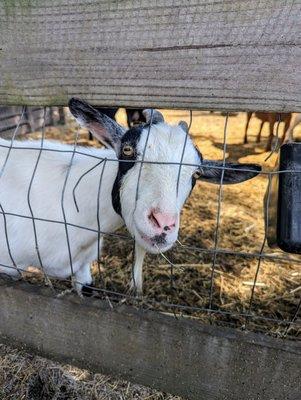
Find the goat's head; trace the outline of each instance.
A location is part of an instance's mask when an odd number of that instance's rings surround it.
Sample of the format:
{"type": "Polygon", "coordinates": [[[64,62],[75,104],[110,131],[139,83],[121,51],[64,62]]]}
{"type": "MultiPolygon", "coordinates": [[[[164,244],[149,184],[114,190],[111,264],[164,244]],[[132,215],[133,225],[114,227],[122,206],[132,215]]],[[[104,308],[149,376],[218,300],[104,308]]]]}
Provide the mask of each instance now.
{"type": "Polygon", "coordinates": [[[155,110],[144,110],[146,124],[126,130],[105,115],[97,111],[93,107],[79,99],[70,99],[69,108],[80,124],[87,127],[95,137],[107,146],[114,149],[119,160],[119,166],[112,192],[112,201],[114,209],[123,218],[128,229],[138,243],[149,252],[154,253],[168,250],[175,242],[178,235],[180,212],[186,200],[198,179],[218,184],[223,180],[223,184],[230,184],[242,182],[256,176],[260,170],[259,166],[252,164],[233,164],[204,160],[188,135],[188,127],[183,121],[174,126],[165,123],[162,114],[155,110]]]}

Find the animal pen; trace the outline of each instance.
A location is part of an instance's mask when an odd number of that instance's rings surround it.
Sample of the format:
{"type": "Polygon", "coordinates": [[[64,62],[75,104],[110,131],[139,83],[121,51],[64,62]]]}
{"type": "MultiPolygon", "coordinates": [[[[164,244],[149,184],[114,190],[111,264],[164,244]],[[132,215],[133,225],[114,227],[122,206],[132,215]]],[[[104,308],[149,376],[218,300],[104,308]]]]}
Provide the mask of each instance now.
{"type": "MultiPolygon", "coordinates": [[[[44,107],[44,122],[50,106],[66,106],[72,96],[80,97],[97,106],[131,107],[164,109],[167,117],[178,121],[177,114],[181,114],[194,134],[194,121],[208,111],[222,111],[224,116],[219,118],[222,137],[212,155],[223,160],[222,177],[215,191],[206,183],[199,183],[200,189],[192,193],[184,210],[185,225],[176,246],[167,253],[147,258],[143,297],[130,293],[127,287],[134,241],[125,230],[105,234],[107,251],[93,263],[94,286],[92,298],[83,298],[67,291],[71,286],[71,280],[57,280],[50,276],[21,270],[24,279],[16,282],[3,275],[0,279],[0,340],[51,358],[117,376],[191,399],[241,399],[244,392],[248,399],[299,399],[301,391],[300,298],[301,257],[267,247],[267,223],[273,177],[298,171],[272,169],[268,162],[278,150],[276,141],[266,163],[261,157],[262,170],[259,177],[234,189],[225,187],[223,180],[226,160],[236,146],[236,162],[244,144],[229,144],[228,138],[232,112],[301,112],[301,45],[300,41],[301,2],[293,0],[178,1],[162,0],[157,1],[39,0],[0,1],[0,105],[24,107],[11,139],[1,147],[7,149],[5,160],[0,167],[0,184],[13,153],[23,148],[16,137],[23,121],[25,105],[44,107]],[[262,213],[262,220],[256,220],[247,209],[246,224],[238,225],[242,215],[244,185],[249,185],[247,195],[262,213]],[[246,272],[244,295],[239,290],[236,299],[224,298],[222,286],[231,285],[235,289],[242,270],[246,272]],[[279,269],[285,271],[286,284],[279,280],[279,290],[262,306],[261,299],[266,296],[266,285],[272,285],[279,269]],[[265,206],[258,195],[259,179],[267,189],[265,206]],[[232,215],[224,216],[226,202],[232,215]],[[265,273],[266,284],[260,282],[261,273],[265,273]],[[260,232],[260,243],[251,243],[260,232]],[[195,227],[188,237],[189,223],[195,227]]],[[[54,220],[36,216],[29,199],[42,153],[53,151],[44,145],[45,123],[37,137],[41,146],[35,149],[36,161],[27,193],[28,213],[24,215],[7,211],[0,205],[6,243],[12,264],[0,266],[17,269],[8,222],[11,218],[31,220],[35,240],[34,246],[42,267],[43,259],[40,252],[36,223],[60,224],[64,227],[72,274],[72,252],[70,248],[70,229],[93,231],[99,243],[100,229],[71,224],[66,217],[65,189],[77,155],[82,154],[87,133],[73,125],[72,132],[57,138],[73,145],[61,195],[62,220],[54,220]]],[[[200,125],[197,140],[201,151],[205,135],[200,125]]],[[[117,160],[105,160],[106,168],[117,160]]],[[[176,165],[180,171],[183,164],[181,158],[176,165]]],[[[105,161],[96,157],[95,165],[105,161]]],[[[252,157],[244,153],[241,158],[252,157]]]]}

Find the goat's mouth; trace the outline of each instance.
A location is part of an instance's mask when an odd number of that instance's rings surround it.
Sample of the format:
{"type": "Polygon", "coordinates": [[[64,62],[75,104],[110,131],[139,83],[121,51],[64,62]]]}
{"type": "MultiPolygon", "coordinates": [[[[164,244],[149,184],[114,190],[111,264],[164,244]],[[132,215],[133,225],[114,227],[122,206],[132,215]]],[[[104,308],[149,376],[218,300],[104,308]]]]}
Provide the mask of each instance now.
{"type": "Polygon", "coordinates": [[[148,252],[155,253],[155,254],[166,251],[173,245],[173,243],[168,242],[166,233],[161,233],[163,234],[153,236],[149,236],[142,232],[140,229],[136,228],[137,234],[135,237],[138,241],[148,252]]]}

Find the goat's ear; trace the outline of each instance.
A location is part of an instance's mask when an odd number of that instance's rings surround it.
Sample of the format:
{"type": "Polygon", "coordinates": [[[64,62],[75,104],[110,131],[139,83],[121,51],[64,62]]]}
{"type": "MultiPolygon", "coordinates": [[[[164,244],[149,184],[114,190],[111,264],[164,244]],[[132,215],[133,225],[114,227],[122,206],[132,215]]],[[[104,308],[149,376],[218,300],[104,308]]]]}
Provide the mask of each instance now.
{"type": "Polygon", "coordinates": [[[261,170],[260,166],[256,164],[244,164],[226,163],[223,167],[223,162],[217,161],[213,161],[203,160],[199,172],[199,179],[205,181],[212,183],[219,184],[221,181],[223,168],[224,170],[223,179],[222,184],[233,184],[242,182],[250,179],[258,175],[261,170]]]}
{"type": "Polygon", "coordinates": [[[117,153],[119,150],[120,142],[122,137],[125,132],[125,129],[121,127],[118,123],[104,114],[95,109],[90,105],[86,102],[80,99],[75,98],[71,98],[68,104],[69,108],[71,112],[78,122],[82,127],[86,127],[93,135],[97,139],[101,142],[107,147],[113,148],[117,153]]]}
{"type": "Polygon", "coordinates": [[[145,118],[147,124],[151,124],[150,123],[154,124],[164,122],[164,118],[162,114],[157,110],[153,109],[144,109],[142,112],[142,113],[145,118]]]}

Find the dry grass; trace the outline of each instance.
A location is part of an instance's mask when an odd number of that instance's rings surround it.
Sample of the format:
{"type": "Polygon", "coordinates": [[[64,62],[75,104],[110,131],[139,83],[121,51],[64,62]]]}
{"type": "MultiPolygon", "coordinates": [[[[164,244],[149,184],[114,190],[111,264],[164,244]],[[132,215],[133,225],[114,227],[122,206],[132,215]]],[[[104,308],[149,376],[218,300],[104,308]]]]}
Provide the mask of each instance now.
{"type": "MultiPolygon", "coordinates": [[[[218,187],[199,182],[183,210],[180,238],[181,244],[165,254],[175,265],[173,273],[173,289],[170,282],[170,264],[161,256],[147,256],[145,267],[145,295],[142,305],[169,312],[173,311],[173,307],[163,306],[159,302],[172,303],[189,307],[207,307],[209,298],[212,255],[195,248],[213,248],[217,211],[218,187]]],[[[66,366],[61,366],[24,353],[19,353],[5,346],[0,346],[0,399],[177,399],[170,396],[137,386],[66,366]]],[[[224,188],[221,213],[218,247],[232,251],[259,252],[264,238],[263,199],[267,184],[266,177],[260,176],[245,183],[224,188]]],[[[290,261],[274,262],[266,260],[262,261],[255,290],[252,312],[258,316],[289,320],[295,311],[301,295],[301,264],[290,261]]],[[[228,255],[217,255],[213,301],[215,308],[232,313],[241,313],[248,310],[252,285],[258,262],[257,258],[228,255]]],[[[131,273],[132,245],[127,241],[112,238],[106,241],[100,264],[101,277],[94,264],[94,274],[96,286],[126,294],[131,273]]],[[[265,163],[266,154],[264,150],[267,134],[267,126],[263,132],[264,139],[261,144],[254,143],[259,123],[254,117],[249,128],[251,144],[243,145],[245,114],[229,117],[227,141],[227,156],[230,161],[255,162],[262,164],[265,170],[270,169],[275,161],[275,154],[265,163]]],[[[201,151],[206,158],[222,159],[224,119],[221,115],[195,112],[191,129],[192,134],[201,151]]],[[[272,322],[242,318],[241,316],[210,314],[201,311],[175,309],[183,315],[199,319],[206,322],[246,328],[274,335],[283,334],[284,327],[272,322]]],[[[75,125],[71,124],[68,128],[48,128],[47,136],[69,142],[73,140],[75,125]]],[[[168,122],[177,122],[181,119],[189,122],[189,113],[182,111],[165,111],[165,117],[168,122]]],[[[300,339],[301,328],[300,324],[289,329],[290,338],[300,339]]],[[[288,256],[281,252],[265,247],[265,253],[288,256]]],[[[84,132],[79,144],[89,145],[84,132]]],[[[296,136],[301,136],[300,126],[296,131],[296,136]]],[[[124,122],[124,116],[121,112],[118,117],[124,122]]],[[[65,284],[57,283],[58,288],[64,288],[65,284]]]]}
{"type": "Polygon", "coordinates": [[[138,385],[131,384],[122,380],[118,380],[99,374],[93,374],[88,371],[79,369],[68,365],[61,365],[42,358],[21,352],[0,344],[0,400],[7,400],[115,400],[181,400],[179,397],[161,393],[155,390],[138,385]]]}

